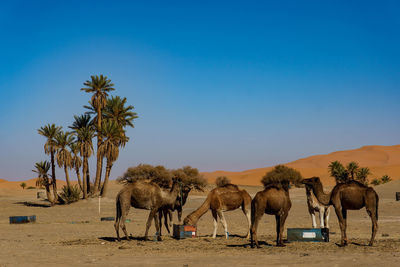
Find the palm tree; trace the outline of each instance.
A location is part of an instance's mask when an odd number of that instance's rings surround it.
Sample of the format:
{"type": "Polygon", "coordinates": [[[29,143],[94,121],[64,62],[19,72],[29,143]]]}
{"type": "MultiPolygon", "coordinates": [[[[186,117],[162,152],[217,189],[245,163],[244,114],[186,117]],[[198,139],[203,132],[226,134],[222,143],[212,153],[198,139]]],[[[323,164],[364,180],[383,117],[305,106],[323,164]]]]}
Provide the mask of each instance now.
{"type": "Polygon", "coordinates": [[[48,200],[50,202],[54,205],[54,200],[51,194],[50,190],[50,186],[52,183],[49,178],[48,176],[48,172],[50,168],[50,163],[47,161],[42,161],[34,164],[36,169],[32,171],[38,174],[38,177],[36,181],[36,186],[41,187],[41,186],[45,187],[48,200]]]}
{"type": "Polygon", "coordinates": [[[76,172],[77,177],[79,186],[82,192],[83,192],[83,190],[81,178],[80,173],[80,169],[82,165],[82,160],[78,155],[78,154],[80,150],[79,144],[78,142],[74,142],[69,145],[71,151],[72,161],[72,167],[74,167],[76,172]]]}
{"type": "Polygon", "coordinates": [[[355,162],[353,161],[349,163],[346,167],[347,171],[350,176],[351,179],[354,180],[354,177],[357,172],[359,168],[359,165],[355,162]]]}
{"type": "Polygon", "coordinates": [[[366,185],[368,185],[368,177],[371,173],[369,168],[367,167],[361,167],[363,168],[359,168],[358,172],[357,170],[356,176],[357,180],[366,185]]]}
{"type": "Polygon", "coordinates": [[[337,184],[338,183],[342,183],[347,181],[348,179],[348,173],[347,171],[342,164],[338,161],[333,161],[335,162],[331,162],[328,168],[329,168],[330,175],[335,178],[337,184]]]}
{"type": "Polygon", "coordinates": [[[78,116],[74,115],[75,120],[69,128],[73,129],[74,134],[77,136],[77,141],[79,148],[80,154],[82,158],[83,166],[82,165],[83,183],[83,198],[86,199],[87,195],[90,191],[90,176],[89,171],[88,158],[92,155],[93,149],[92,140],[94,137],[94,132],[93,125],[91,120],[91,116],[88,114],[78,116]]]}
{"type": "Polygon", "coordinates": [[[87,80],[83,85],[87,87],[80,89],[88,93],[93,93],[91,100],[91,105],[96,109],[97,117],[96,124],[97,130],[96,128],[97,134],[97,157],[96,176],[93,191],[94,195],[97,193],[101,178],[102,164],[103,155],[99,151],[99,147],[102,142],[102,137],[100,133],[101,132],[102,118],[102,110],[105,106],[108,95],[107,93],[116,89],[113,88],[114,84],[112,84],[110,79],[105,76],[101,75],[100,76],[96,75],[97,76],[91,76],[91,80],[87,80]]]}
{"type": "Polygon", "coordinates": [[[72,168],[72,157],[70,152],[67,148],[74,142],[74,138],[72,134],[73,133],[60,131],[56,136],[55,138],[57,150],[56,153],[56,158],[58,166],[64,168],[65,176],[68,188],[72,188],[69,180],[68,168],[72,168]]]}
{"type": "Polygon", "coordinates": [[[99,149],[104,156],[107,160],[106,171],[102,189],[101,190],[101,196],[105,196],[107,191],[108,182],[111,170],[113,164],[117,159],[119,155],[119,147],[124,145],[128,141],[126,135],[120,132],[123,131],[115,121],[109,120],[105,120],[102,124],[101,133],[103,137],[103,140],[99,147],[99,149]]]}
{"type": "Polygon", "coordinates": [[[87,195],[90,191],[90,180],[89,169],[88,158],[92,155],[93,151],[93,146],[92,141],[95,135],[95,133],[94,129],[90,126],[86,126],[78,129],[76,131],[78,142],[80,149],[80,154],[83,158],[83,165],[82,169],[83,177],[83,198],[86,199],[87,195]]]}
{"type": "Polygon", "coordinates": [[[50,154],[51,158],[51,163],[52,175],[51,173],[54,198],[54,202],[58,201],[59,200],[59,196],[57,194],[56,176],[55,171],[55,161],[54,156],[56,149],[56,145],[55,138],[57,134],[61,131],[62,127],[56,126],[54,125],[56,124],[48,124],[38,129],[38,133],[43,136],[47,138],[47,140],[44,146],[44,149],[46,154],[50,154]]]}

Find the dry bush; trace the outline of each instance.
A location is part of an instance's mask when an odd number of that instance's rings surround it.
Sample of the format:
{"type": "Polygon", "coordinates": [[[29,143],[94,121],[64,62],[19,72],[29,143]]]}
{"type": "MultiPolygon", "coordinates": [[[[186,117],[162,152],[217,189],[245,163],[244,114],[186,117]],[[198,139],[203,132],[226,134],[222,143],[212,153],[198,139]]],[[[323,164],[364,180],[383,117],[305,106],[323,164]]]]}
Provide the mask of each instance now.
{"type": "Polygon", "coordinates": [[[183,183],[183,185],[191,188],[196,190],[203,191],[207,184],[207,182],[205,178],[200,174],[197,168],[194,168],[190,166],[185,166],[181,168],[176,170],[171,171],[173,176],[178,179],[183,183]]]}
{"type": "Polygon", "coordinates": [[[216,178],[215,183],[217,187],[222,187],[228,184],[231,184],[231,180],[228,177],[224,176],[220,176],[216,178]]]}
{"type": "Polygon", "coordinates": [[[154,166],[147,164],[140,164],[135,167],[131,167],[125,172],[123,176],[117,179],[118,182],[126,184],[135,182],[141,180],[150,181],[156,183],[161,187],[167,188],[171,186],[172,180],[172,176],[171,172],[162,166],[154,166]]]}
{"type": "Polygon", "coordinates": [[[292,184],[296,186],[301,186],[302,177],[299,171],[296,170],[283,165],[278,165],[274,167],[274,169],[264,175],[264,176],[261,180],[262,184],[266,187],[272,184],[290,186],[288,185],[292,184]]]}

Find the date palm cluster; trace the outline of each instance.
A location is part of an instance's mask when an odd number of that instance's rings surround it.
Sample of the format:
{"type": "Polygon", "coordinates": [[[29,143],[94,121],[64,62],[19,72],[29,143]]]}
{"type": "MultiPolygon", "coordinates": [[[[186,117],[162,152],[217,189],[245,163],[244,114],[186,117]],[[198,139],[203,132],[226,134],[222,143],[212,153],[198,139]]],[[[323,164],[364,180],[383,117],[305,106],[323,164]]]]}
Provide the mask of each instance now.
{"type": "Polygon", "coordinates": [[[74,115],[74,122],[68,127],[71,131],[63,131],[62,127],[54,124],[48,124],[38,129],[38,133],[46,138],[44,149],[45,153],[50,155],[50,162],[44,161],[36,163],[34,172],[38,173],[38,186],[42,186],[46,188],[47,196],[51,195],[49,190],[53,190],[53,197],[47,199],[53,204],[60,202],[65,202],[57,193],[57,183],[55,171],[55,165],[57,162],[58,167],[63,168],[67,185],[63,192],[63,196],[73,192],[82,192],[82,197],[85,199],[91,196],[106,196],[108,183],[112,167],[119,155],[119,149],[124,147],[130,139],[126,134],[126,127],[134,127],[133,121],[138,117],[133,106],[127,104],[127,98],[118,96],[110,96],[109,93],[115,90],[114,85],[106,76],[100,75],[95,75],[85,82],[82,91],[92,94],[89,105],[84,106],[87,110],[83,115],[74,115]],[[96,152],[96,175],[93,183],[90,179],[89,164],[88,159],[96,152]],[[78,187],[74,188],[71,184],[69,174],[69,169],[74,169],[78,182],[78,187]],[[102,181],[103,160],[106,159],[105,173],[102,181]],[[95,137],[97,139],[95,151],[93,144],[95,137]],[[48,173],[51,167],[51,174],[48,173]]]}

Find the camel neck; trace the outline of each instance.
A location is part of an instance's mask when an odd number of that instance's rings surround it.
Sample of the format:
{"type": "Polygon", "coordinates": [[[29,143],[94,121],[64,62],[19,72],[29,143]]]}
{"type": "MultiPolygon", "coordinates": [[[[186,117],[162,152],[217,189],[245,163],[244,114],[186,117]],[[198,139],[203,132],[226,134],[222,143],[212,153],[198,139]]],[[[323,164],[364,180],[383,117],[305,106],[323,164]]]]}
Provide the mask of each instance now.
{"type": "Polygon", "coordinates": [[[323,189],[322,183],[318,183],[313,186],[313,192],[316,197],[320,203],[322,203],[324,205],[329,205],[330,199],[330,194],[326,194],[323,189]]]}

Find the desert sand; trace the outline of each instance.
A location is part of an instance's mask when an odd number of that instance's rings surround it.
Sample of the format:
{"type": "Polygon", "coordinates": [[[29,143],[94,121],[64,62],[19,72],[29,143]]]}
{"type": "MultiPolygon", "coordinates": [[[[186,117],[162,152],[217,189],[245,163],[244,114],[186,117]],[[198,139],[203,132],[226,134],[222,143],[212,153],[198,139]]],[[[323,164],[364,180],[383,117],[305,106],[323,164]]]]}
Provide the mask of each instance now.
{"type": "MultiPolygon", "coordinates": [[[[315,243],[293,242],[282,248],[275,247],[275,218],[265,214],[260,224],[259,232],[262,249],[250,249],[248,240],[243,237],[248,229],[245,217],[240,210],[225,213],[230,237],[227,241],[223,236],[223,227],[220,223],[216,240],[211,238],[213,226],[210,212],[206,213],[198,223],[198,238],[182,240],[176,240],[165,234],[162,242],[146,241],[141,240],[144,233],[148,211],[131,209],[128,218],[132,220],[127,225],[128,232],[135,238],[130,241],[117,242],[113,222],[100,222],[100,216],[115,216],[115,197],[122,186],[112,181],[109,196],[101,200],[101,210],[99,215],[98,198],[81,201],[70,205],[50,207],[40,207],[47,202],[35,199],[37,190],[27,190],[8,188],[0,188],[0,266],[139,266],[143,265],[160,266],[250,266],[258,265],[335,266],[397,266],[400,258],[400,202],[395,202],[395,192],[400,190],[400,181],[395,181],[375,187],[380,197],[379,218],[379,227],[375,245],[371,247],[365,246],[370,238],[371,222],[364,209],[357,211],[350,211],[348,215],[348,235],[350,243],[349,247],[341,248],[336,245],[340,240],[340,232],[336,216],[332,209],[330,224],[331,239],[330,243],[315,243]],[[9,215],[37,215],[37,222],[26,224],[9,224],[9,215]]],[[[289,214],[285,228],[302,227],[311,227],[311,221],[306,204],[305,189],[301,188],[290,189],[290,194],[293,206],[289,214]]],[[[204,202],[206,193],[192,192],[184,209],[184,217],[204,202]]],[[[263,188],[256,186],[242,186],[253,196],[263,188]]],[[[150,232],[150,236],[155,234],[154,224],[150,232]]]]}

